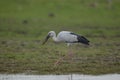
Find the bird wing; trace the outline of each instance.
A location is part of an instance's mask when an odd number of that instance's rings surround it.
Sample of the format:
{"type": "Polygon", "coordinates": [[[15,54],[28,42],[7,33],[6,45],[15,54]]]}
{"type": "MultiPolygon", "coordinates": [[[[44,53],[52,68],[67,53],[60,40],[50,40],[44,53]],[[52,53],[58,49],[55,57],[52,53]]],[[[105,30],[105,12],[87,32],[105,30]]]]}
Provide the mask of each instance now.
{"type": "Polygon", "coordinates": [[[86,38],[83,36],[73,33],[70,34],[78,36],[77,37],[78,42],[88,45],[89,45],[89,43],[90,41],[86,38]]]}
{"type": "Polygon", "coordinates": [[[77,36],[70,33],[73,33],[69,31],[62,31],[58,34],[57,38],[59,41],[64,42],[73,43],[78,41],[77,38],[77,36]]]}
{"type": "Polygon", "coordinates": [[[78,43],[79,42],[84,44],[89,45],[89,40],[83,36],[81,35],[79,35],[75,33],[68,31],[61,31],[58,35],[57,37],[60,41],[70,43],[78,43]]]}

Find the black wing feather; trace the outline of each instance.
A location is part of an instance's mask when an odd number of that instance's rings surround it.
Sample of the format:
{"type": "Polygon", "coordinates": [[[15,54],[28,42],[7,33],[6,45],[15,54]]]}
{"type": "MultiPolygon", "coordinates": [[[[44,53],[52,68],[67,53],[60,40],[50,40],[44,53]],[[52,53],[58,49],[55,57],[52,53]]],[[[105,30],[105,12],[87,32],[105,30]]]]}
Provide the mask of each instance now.
{"type": "Polygon", "coordinates": [[[89,41],[90,42],[88,39],[83,36],[81,36],[72,32],[69,34],[76,35],[77,36],[78,42],[88,45],[89,45],[89,41]]]}

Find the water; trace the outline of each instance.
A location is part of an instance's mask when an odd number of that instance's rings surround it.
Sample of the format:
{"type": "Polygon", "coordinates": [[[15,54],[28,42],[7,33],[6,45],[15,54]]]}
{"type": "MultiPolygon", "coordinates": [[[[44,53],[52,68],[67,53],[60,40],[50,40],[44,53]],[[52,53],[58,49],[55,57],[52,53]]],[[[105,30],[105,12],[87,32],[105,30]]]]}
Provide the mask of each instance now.
{"type": "Polygon", "coordinates": [[[120,80],[120,74],[112,74],[100,75],[94,76],[96,75],[82,75],[78,74],[66,75],[32,75],[18,74],[0,74],[0,80],[120,80]]]}

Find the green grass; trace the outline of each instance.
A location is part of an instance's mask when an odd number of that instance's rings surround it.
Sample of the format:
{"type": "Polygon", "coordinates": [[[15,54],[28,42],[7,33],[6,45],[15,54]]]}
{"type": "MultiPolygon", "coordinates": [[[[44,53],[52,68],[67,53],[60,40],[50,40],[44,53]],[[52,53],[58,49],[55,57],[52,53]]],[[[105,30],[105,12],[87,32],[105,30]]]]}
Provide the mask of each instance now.
{"type": "MultiPolygon", "coordinates": [[[[17,0],[7,1],[7,2],[4,0],[5,1],[1,1],[0,10],[0,24],[1,36],[5,36],[4,35],[12,37],[16,36],[21,37],[23,34],[23,38],[26,33],[26,37],[30,35],[31,36],[32,34],[32,37],[37,36],[43,36],[47,32],[50,30],[54,30],[58,32],[61,30],[69,30],[86,35],[87,34],[95,34],[97,33],[93,31],[91,30],[82,29],[87,27],[91,28],[95,28],[95,30],[96,32],[96,28],[99,28],[104,27],[102,30],[104,29],[104,32],[109,34],[107,36],[114,34],[115,33],[120,31],[118,29],[116,32],[116,30],[111,33],[111,31],[105,29],[104,28],[120,28],[119,25],[120,17],[119,4],[120,4],[119,0],[114,0],[112,4],[111,8],[108,8],[108,3],[102,0],[101,2],[101,0],[98,2],[98,6],[94,7],[91,7],[90,4],[92,4],[96,1],[89,0],[91,1],[75,0],[76,1],[68,0],[64,0],[58,1],[54,0],[50,1],[36,0],[35,1],[31,0],[30,1],[26,0],[20,0],[22,1],[17,0]],[[52,13],[54,16],[52,17],[48,15],[52,13]],[[24,21],[28,21],[27,22],[25,25],[24,21]]],[[[98,31],[101,31],[101,28],[100,30],[98,29],[98,31]]]]}
{"type": "Polygon", "coordinates": [[[120,48],[119,50],[120,44],[120,8],[120,1],[118,0],[113,0],[111,7],[108,2],[104,0],[98,0],[98,2],[95,1],[97,0],[87,0],[89,1],[81,0],[13,0],[9,1],[7,0],[3,0],[1,1],[0,2],[0,73],[17,73],[40,74],[63,74],[76,73],[95,74],[116,73],[120,73],[120,48]],[[72,59],[67,58],[62,61],[61,62],[59,66],[53,67],[54,63],[61,57],[66,55],[67,52],[68,54],[68,49],[66,45],[62,43],[63,44],[59,44],[53,43],[51,39],[46,45],[42,46],[41,44],[43,40],[47,34],[49,30],[53,30],[57,32],[57,33],[62,30],[67,30],[72,31],[76,33],[81,34],[85,36],[91,41],[90,43],[91,45],[87,47],[87,46],[77,44],[72,46],[74,54],[75,54],[72,59]]]}
{"type": "Polygon", "coordinates": [[[67,48],[65,44],[61,44],[57,45],[54,43],[50,43],[50,42],[46,45],[42,46],[41,44],[40,46],[40,42],[32,41],[28,41],[22,40],[24,41],[16,40],[10,40],[12,41],[7,40],[3,42],[4,41],[0,41],[2,42],[0,53],[1,51],[0,58],[0,66],[3,66],[0,68],[0,72],[3,73],[18,73],[37,74],[62,74],[77,73],[92,74],[96,74],[115,73],[119,73],[120,69],[119,67],[120,63],[119,61],[120,57],[119,50],[119,40],[114,41],[110,40],[109,41],[105,40],[104,41],[98,38],[95,38],[96,42],[98,40],[100,40],[100,42],[92,43],[91,46],[88,47],[83,45],[73,45],[73,51],[74,55],[72,59],[67,58],[61,61],[61,63],[57,66],[55,67],[53,66],[56,61],[61,57],[66,55],[68,52],[67,48]]]}

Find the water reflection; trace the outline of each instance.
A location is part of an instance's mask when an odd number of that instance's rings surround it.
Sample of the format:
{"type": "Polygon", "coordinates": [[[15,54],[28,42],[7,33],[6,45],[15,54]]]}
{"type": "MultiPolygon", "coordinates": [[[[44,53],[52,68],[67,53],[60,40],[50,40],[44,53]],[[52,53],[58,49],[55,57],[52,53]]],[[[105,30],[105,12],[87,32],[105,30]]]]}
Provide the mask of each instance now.
{"type": "Polygon", "coordinates": [[[31,75],[17,74],[0,74],[0,80],[120,80],[120,74],[114,74],[100,75],[94,76],[96,75],[82,75],[78,74],[66,75],[31,75]]]}

